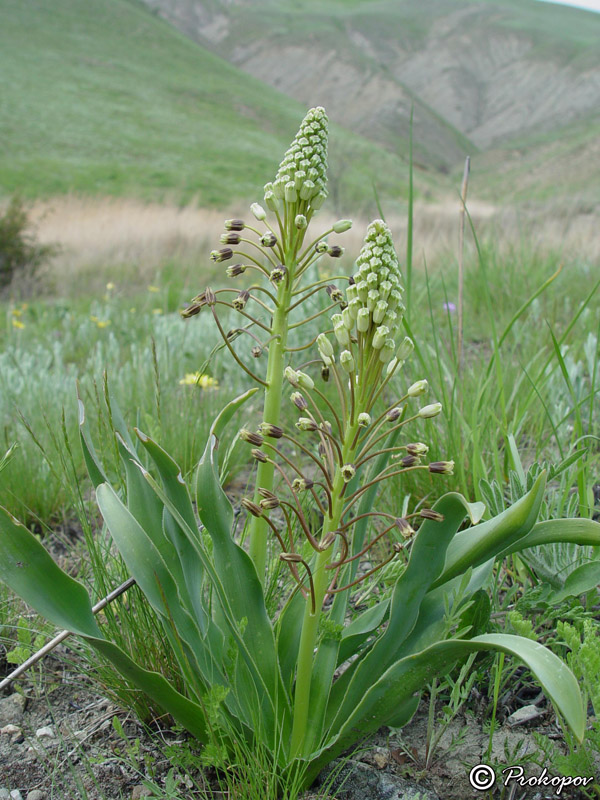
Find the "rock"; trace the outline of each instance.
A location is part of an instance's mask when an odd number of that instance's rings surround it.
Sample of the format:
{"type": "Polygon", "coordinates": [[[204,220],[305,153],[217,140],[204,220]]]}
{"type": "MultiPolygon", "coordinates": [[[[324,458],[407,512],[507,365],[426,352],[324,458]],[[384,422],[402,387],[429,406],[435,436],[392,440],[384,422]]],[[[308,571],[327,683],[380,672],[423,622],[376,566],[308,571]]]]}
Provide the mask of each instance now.
{"type": "Polygon", "coordinates": [[[55,738],[55,733],[51,726],[45,726],[36,730],[36,738],[55,738]]]}
{"type": "Polygon", "coordinates": [[[6,734],[10,735],[15,734],[20,734],[22,731],[20,727],[16,725],[12,724],[8,724],[0,729],[0,734],[6,734]]]}
{"type": "Polygon", "coordinates": [[[146,786],[140,785],[133,786],[131,800],[140,800],[141,798],[148,797],[152,796],[152,790],[146,786]]]}
{"type": "Polygon", "coordinates": [[[506,721],[508,725],[512,727],[525,724],[534,720],[544,715],[545,712],[540,710],[536,705],[528,705],[519,709],[509,716],[506,721]]]}
{"type": "Polygon", "coordinates": [[[389,800],[440,800],[437,794],[419,785],[412,781],[387,772],[383,772],[363,763],[348,759],[340,769],[340,762],[336,761],[318,777],[317,784],[329,792],[334,792],[337,800],[389,800]],[[336,774],[332,782],[329,778],[332,771],[336,774]]]}
{"type": "Polygon", "coordinates": [[[13,694],[0,700],[0,728],[10,724],[20,725],[27,701],[25,696],[18,693],[13,694]]]}
{"type": "Polygon", "coordinates": [[[33,790],[27,794],[26,800],[44,800],[45,795],[42,791],[38,790],[33,790]]]}
{"type": "Polygon", "coordinates": [[[9,797],[10,795],[11,800],[23,800],[22,796],[19,790],[15,790],[11,791],[9,797]]]}
{"type": "Polygon", "coordinates": [[[382,747],[376,747],[361,756],[360,761],[370,765],[380,770],[384,769],[391,764],[390,750],[382,747]]]}
{"type": "Polygon", "coordinates": [[[10,794],[8,789],[4,788],[0,788],[0,800],[10,800],[10,794]]]}

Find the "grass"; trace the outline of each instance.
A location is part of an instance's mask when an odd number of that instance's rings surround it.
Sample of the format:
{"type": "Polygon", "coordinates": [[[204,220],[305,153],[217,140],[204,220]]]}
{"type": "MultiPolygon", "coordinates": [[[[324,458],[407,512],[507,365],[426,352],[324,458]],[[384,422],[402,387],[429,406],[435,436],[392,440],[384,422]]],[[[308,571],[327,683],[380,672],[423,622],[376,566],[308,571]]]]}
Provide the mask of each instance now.
{"type": "MultiPolygon", "coordinates": [[[[257,190],[277,167],[274,154],[283,150],[302,115],[303,107],[194,43],[139,6],[126,0],[104,0],[84,5],[74,0],[58,0],[50,5],[34,0],[0,0],[0,67],[4,85],[0,132],[4,144],[0,164],[0,184],[4,193],[18,190],[28,198],[74,192],[97,195],[126,195],[150,199],[174,198],[181,203],[196,197],[202,206],[223,207],[240,196],[258,200],[257,190]]],[[[333,136],[357,156],[353,164],[347,166],[343,190],[352,203],[357,203],[369,171],[382,175],[387,195],[402,182],[405,167],[398,158],[361,137],[336,128],[333,136]]]]}

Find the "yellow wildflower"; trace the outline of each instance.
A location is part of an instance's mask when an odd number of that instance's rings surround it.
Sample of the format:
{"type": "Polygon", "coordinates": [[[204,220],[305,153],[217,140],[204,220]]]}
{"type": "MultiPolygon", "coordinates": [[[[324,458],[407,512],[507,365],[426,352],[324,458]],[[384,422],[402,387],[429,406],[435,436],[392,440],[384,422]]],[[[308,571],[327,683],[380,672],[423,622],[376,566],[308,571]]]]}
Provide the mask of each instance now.
{"type": "Polygon", "coordinates": [[[111,291],[115,289],[115,284],[111,281],[106,284],[106,289],[109,291],[111,291]]]}
{"type": "Polygon", "coordinates": [[[96,323],[99,321],[98,317],[94,315],[90,315],[90,319],[91,321],[96,323]]]}
{"type": "Polygon", "coordinates": [[[16,308],[11,311],[12,315],[16,317],[20,317],[22,314],[23,313],[21,309],[16,308]]]}
{"type": "Polygon", "coordinates": [[[158,293],[160,290],[160,288],[154,285],[149,285],[148,287],[148,291],[152,293],[158,293]]]}
{"type": "Polygon", "coordinates": [[[216,388],[218,387],[218,381],[207,374],[201,374],[199,371],[194,373],[186,373],[185,377],[179,381],[179,385],[191,385],[198,386],[203,389],[216,388]]]}
{"type": "Polygon", "coordinates": [[[105,328],[109,326],[110,324],[110,320],[97,320],[96,323],[98,328],[105,328]]]}
{"type": "Polygon", "coordinates": [[[15,318],[12,319],[12,324],[14,328],[19,329],[24,329],[26,325],[19,320],[15,318]]]}
{"type": "Polygon", "coordinates": [[[154,308],[152,311],[153,314],[162,314],[162,309],[160,308],[154,308]]]}

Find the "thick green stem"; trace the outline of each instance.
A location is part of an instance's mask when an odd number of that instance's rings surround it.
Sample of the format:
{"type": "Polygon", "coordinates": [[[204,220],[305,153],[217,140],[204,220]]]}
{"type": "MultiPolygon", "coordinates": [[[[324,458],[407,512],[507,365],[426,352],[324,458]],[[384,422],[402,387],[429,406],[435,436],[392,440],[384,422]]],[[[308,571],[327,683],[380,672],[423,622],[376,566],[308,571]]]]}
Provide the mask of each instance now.
{"type": "MultiPolygon", "coordinates": [[[[291,299],[292,271],[288,268],[288,279],[280,284],[277,298],[278,304],[273,317],[271,334],[272,340],[269,347],[263,417],[265,421],[277,426],[280,422],[286,347],[288,332],[288,311],[291,299]]],[[[262,518],[252,517],[249,532],[250,541],[249,552],[254,563],[260,580],[264,582],[267,553],[267,542],[270,529],[268,523],[262,518]]],[[[259,462],[258,466],[254,502],[258,504],[261,499],[257,488],[262,488],[272,491],[274,482],[274,465],[270,462],[259,462]]]]}
{"type": "MultiPolygon", "coordinates": [[[[312,611],[312,599],[307,597],[298,657],[295,692],[293,728],[291,742],[291,757],[301,756],[306,736],[310,702],[310,693],[314,660],[314,651],[317,639],[320,615],[330,576],[326,568],[332,558],[334,551],[333,545],[326,551],[318,553],[313,569],[315,612],[312,611]]],[[[333,485],[331,513],[325,518],[322,534],[322,539],[339,528],[341,516],[344,506],[343,494],[344,482],[341,471],[341,466],[352,461],[353,454],[352,445],[355,440],[358,425],[349,420],[346,426],[342,451],[343,464],[338,465],[333,485]]]]}

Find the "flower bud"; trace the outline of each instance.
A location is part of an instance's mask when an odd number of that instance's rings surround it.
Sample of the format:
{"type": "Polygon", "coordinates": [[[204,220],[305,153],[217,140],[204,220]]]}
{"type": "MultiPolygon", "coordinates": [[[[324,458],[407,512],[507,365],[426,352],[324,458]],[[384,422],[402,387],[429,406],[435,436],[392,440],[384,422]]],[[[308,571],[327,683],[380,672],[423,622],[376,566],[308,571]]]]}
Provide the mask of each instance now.
{"type": "Polygon", "coordinates": [[[399,463],[402,468],[408,468],[420,464],[420,458],[414,455],[406,455],[401,458],[399,463]]]}
{"type": "Polygon", "coordinates": [[[319,241],[315,246],[315,250],[318,254],[322,254],[326,253],[328,249],[328,245],[326,241],[319,241]]]}
{"type": "Polygon", "coordinates": [[[240,243],[241,239],[240,233],[233,231],[221,234],[220,239],[221,243],[226,244],[232,244],[236,245],[240,243]]]}
{"type": "Polygon", "coordinates": [[[402,409],[398,407],[391,408],[386,414],[386,418],[389,422],[393,422],[397,421],[400,417],[402,413],[402,409]]]}
{"type": "Polygon", "coordinates": [[[371,423],[371,416],[365,412],[361,412],[358,416],[358,423],[359,427],[364,427],[364,428],[368,427],[371,423]]]}
{"type": "Polygon", "coordinates": [[[298,194],[296,190],[294,181],[288,181],[285,185],[284,195],[286,203],[291,204],[296,203],[298,194]]]}
{"type": "Polygon", "coordinates": [[[353,321],[357,320],[359,310],[361,309],[361,300],[357,297],[350,301],[348,306],[348,310],[353,321]]]}
{"type": "Polygon", "coordinates": [[[261,507],[249,499],[247,498],[242,498],[241,502],[241,506],[245,509],[251,514],[256,517],[261,517],[263,514],[261,507]]]}
{"type": "Polygon", "coordinates": [[[321,333],[316,340],[318,349],[321,356],[327,365],[331,361],[334,355],[334,351],[332,345],[325,334],[321,333]]]}
{"type": "Polygon", "coordinates": [[[343,248],[337,245],[330,245],[327,250],[328,255],[333,258],[338,258],[342,256],[344,252],[343,248]]]}
{"type": "Polygon", "coordinates": [[[303,214],[297,214],[294,221],[295,226],[298,230],[302,230],[306,229],[308,224],[307,219],[303,214]]]}
{"type": "Polygon", "coordinates": [[[302,371],[298,371],[297,376],[298,386],[303,389],[310,391],[314,388],[314,382],[311,377],[302,371]]]}
{"type": "Polygon", "coordinates": [[[386,371],[386,377],[388,377],[394,373],[397,369],[401,368],[404,362],[399,360],[397,357],[394,357],[387,366],[386,371]]]}
{"type": "Polygon", "coordinates": [[[352,226],[352,220],[346,219],[342,219],[334,223],[332,227],[335,233],[340,234],[349,230],[352,226]]]}
{"type": "Polygon", "coordinates": [[[262,446],[264,441],[263,436],[258,433],[254,433],[244,428],[239,431],[239,438],[244,441],[258,447],[262,446]]]}
{"type": "Polygon", "coordinates": [[[373,310],[373,322],[376,324],[381,324],[384,320],[386,313],[388,309],[388,305],[385,301],[380,299],[376,304],[373,310]]]}
{"type": "Polygon", "coordinates": [[[341,472],[344,482],[348,483],[350,481],[355,477],[356,471],[355,467],[351,464],[346,464],[341,467],[341,472]]]}
{"type": "Polygon", "coordinates": [[[262,347],[258,345],[256,345],[251,348],[251,353],[254,358],[258,358],[262,355],[263,351],[262,347]]]}
{"type": "Polygon", "coordinates": [[[329,380],[330,374],[330,370],[328,365],[323,364],[322,368],[321,369],[321,377],[324,382],[328,382],[329,380]]]}
{"type": "Polygon", "coordinates": [[[442,404],[438,402],[430,404],[419,409],[418,414],[419,417],[425,419],[431,418],[437,416],[441,412],[442,408],[442,404]]]}
{"type": "Polygon", "coordinates": [[[296,491],[305,491],[311,489],[314,484],[314,482],[308,479],[304,478],[297,478],[292,481],[292,488],[296,491]]]}
{"type": "Polygon", "coordinates": [[[311,198],[311,207],[315,210],[320,209],[327,196],[326,192],[321,190],[316,195],[311,198]]]}
{"type": "Polygon", "coordinates": [[[369,290],[367,297],[367,308],[369,312],[373,312],[377,303],[379,300],[379,292],[376,290],[369,290]]]}
{"type": "Polygon", "coordinates": [[[269,231],[261,236],[260,240],[261,244],[265,247],[270,247],[268,248],[274,247],[277,243],[277,239],[274,233],[269,231]]]}
{"type": "Polygon", "coordinates": [[[259,221],[264,221],[266,218],[266,212],[262,206],[258,203],[254,203],[249,207],[254,217],[259,221]]]}
{"type": "Polygon", "coordinates": [[[210,255],[210,259],[214,262],[219,263],[227,260],[233,257],[233,250],[228,247],[217,250],[211,251],[210,255]]]}
{"type": "Polygon", "coordinates": [[[281,561],[288,563],[298,563],[302,562],[302,558],[299,554],[295,553],[280,553],[279,557],[281,561]]]}
{"type": "Polygon", "coordinates": [[[312,180],[308,179],[304,181],[299,193],[301,199],[306,201],[311,199],[314,194],[316,187],[312,180]]]}
{"type": "Polygon", "coordinates": [[[397,358],[404,361],[410,356],[414,349],[414,344],[410,337],[406,336],[401,343],[397,353],[397,358]]]}
{"type": "Polygon", "coordinates": [[[254,459],[263,463],[267,463],[268,459],[267,455],[261,450],[257,449],[252,449],[251,454],[254,459]]]}
{"type": "Polygon", "coordinates": [[[406,452],[411,455],[420,456],[426,455],[429,451],[429,447],[425,444],[420,442],[410,443],[405,446],[406,452]]]}
{"type": "Polygon", "coordinates": [[[355,362],[351,352],[348,350],[343,350],[339,358],[342,369],[349,374],[355,371],[355,362]]]}
{"type": "Polygon", "coordinates": [[[348,347],[350,343],[350,337],[349,339],[348,329],[341,323],[334,326],[334,333],[339,344],[343,347],[348,347]]]}
{"type": "MultiPolygon", "coordinates": [[[[334,302],[343,302],[344,298],[343,292],[336,286],[333,284],[329,284],[331,285],[326,286],[326,291],[330,299],[334,302]]],[[[332,318],[334,322],[335,325],[335,319],[332,318]]],[[[341,322],[341,316],[340,319],[341,322]]]]}
{"type": "Polygon", "coordinates": [[[384,345],[390,333],[389,329],[385,326],[381,326],[376,329],[372,342],[372,347],[377,350],[380,350],[384,345]]]}
{"type": "Polygon", "coordinates": [[[441,461],[437,462],[431,462],[428,466],[430,473],[439,474],[452,475],[454,467],[454,461],[441,461]]]}
{"type": "Polygon", "coordinates": [[[308,404],[303,395],[299,392],[294,392],[289,396],[294,405],[300,410],[304,410],[308,408],[308,404]]]}
{"type": "Polygon", "coordinates": [[[296,423],[296,427],[301,431],[314,431],[318,429],[317,423],[313,420],[309,418],[305,417],[300,417],[296,423]]]}
{"type": "Polygon", "coordinates": [[[299,386],[299,373],[291,368],[290,366],[287,366],[284,371],[284,375],[290,384],[296,388],[300,387],[299,386]]]}
{"type": "Polygon", "coordinates": [[[261,497],[260,505],[263,509],[268,510],[274,509],[280,505],[280,503],[276,495],[272,491],[260,487],[256,490],[261,497]]]}
{"type": "Polygon", "coordinates": [[[285,277],[287,273],[287,269],[284,265],[279,265],[273,269],[270,274],[269,279],[274,283],[280,283],[285,277]]]}
{"type": "Polygon", "coordinates": [[[395,343],[394,339],[390,338],[385,341],[383,346],[379,352],[380,356],[380,362],[386,364],[394,355],[395,347],[395,343]]]}
{"type": "Polygon", "coordinates": [[[355,284],[349,284],[346,290],[346,297],[349,304],[353,299],[357,297],[357,288],[355,284]]]}
{"type": "Polygon", "coordinates": [[[362,280],[357,283],[357,296],[361,303],[366,303],[369,289],[367,282],[364,280],[362,280]]]}
{"type": "Polygon", "coordinates": [[[234,308],[239,311],[244,309],[250,296],[249,290],[241,290],[237,297],[233,299],[232,304],[234,308]]]}
{"type": "Polygon", "coordinates": [[[234,264],[236,265],[231,265],[226,268],[226,272],[227,276],[232,278],[244,273],[247,269],[246,265],[240,264],[234,264]]]}
{"type": "Polygon", "coordinates": [[[403,518],[396,518],[396,526],[404,539],[409,539],[414,535],[415,531],[413,527],[410,524],[407,519],[403,518]]]}
{"type": "Polygon", "coordinates": [[[412,398],[413,397],[417,397],[424,394],[428,392],[428,382],[425,378],[412,384],[407,391],[407,395],[412,398]]]}
{"type": "Polygon", "coordinates": [[[265,422],[259,423],[259,429],[261,433],[265,436],[278,439],[282,437],[284,432],[282,428],[278,426],[265,422]]]}
{"type": "MultiPolygon", "coordinates": [[[[289,179],[289,175],[284,175],[281,179],[277,179],[273,184],[273,193],[278,200],[284,198],[285,190],[285,185],[289,179]]],[[[266,194],[265,197],[266,200],[266,194]]]]}
{"type": "Polygon", "coordinates": [[[365,308],[360,308],[358,312],[357,319],[357,328],[359,332],[365,332],[368,330],[370,323],[370,315],[369,311],[365,308]]]}
{"type": "Polygon", "coordinates": [[[269,210],[276,212],[279,210],[279,203],[277,197],[273,191],[267,191],[264,196],[265,202],[269,210]]]}
{"type": "Polygon", "coordinates": [[[240,219],[230,219],[225,221],[224,226],[227,231],[240,231],[244,230],[245,226],[245,222],[240,219]]]}
{"type": "Polygon", "coordinates": [[[444,520],[444,516],[440,513],[432,509],[423,509],[418,513],[421,518],[440,522],[444,520]]]}

